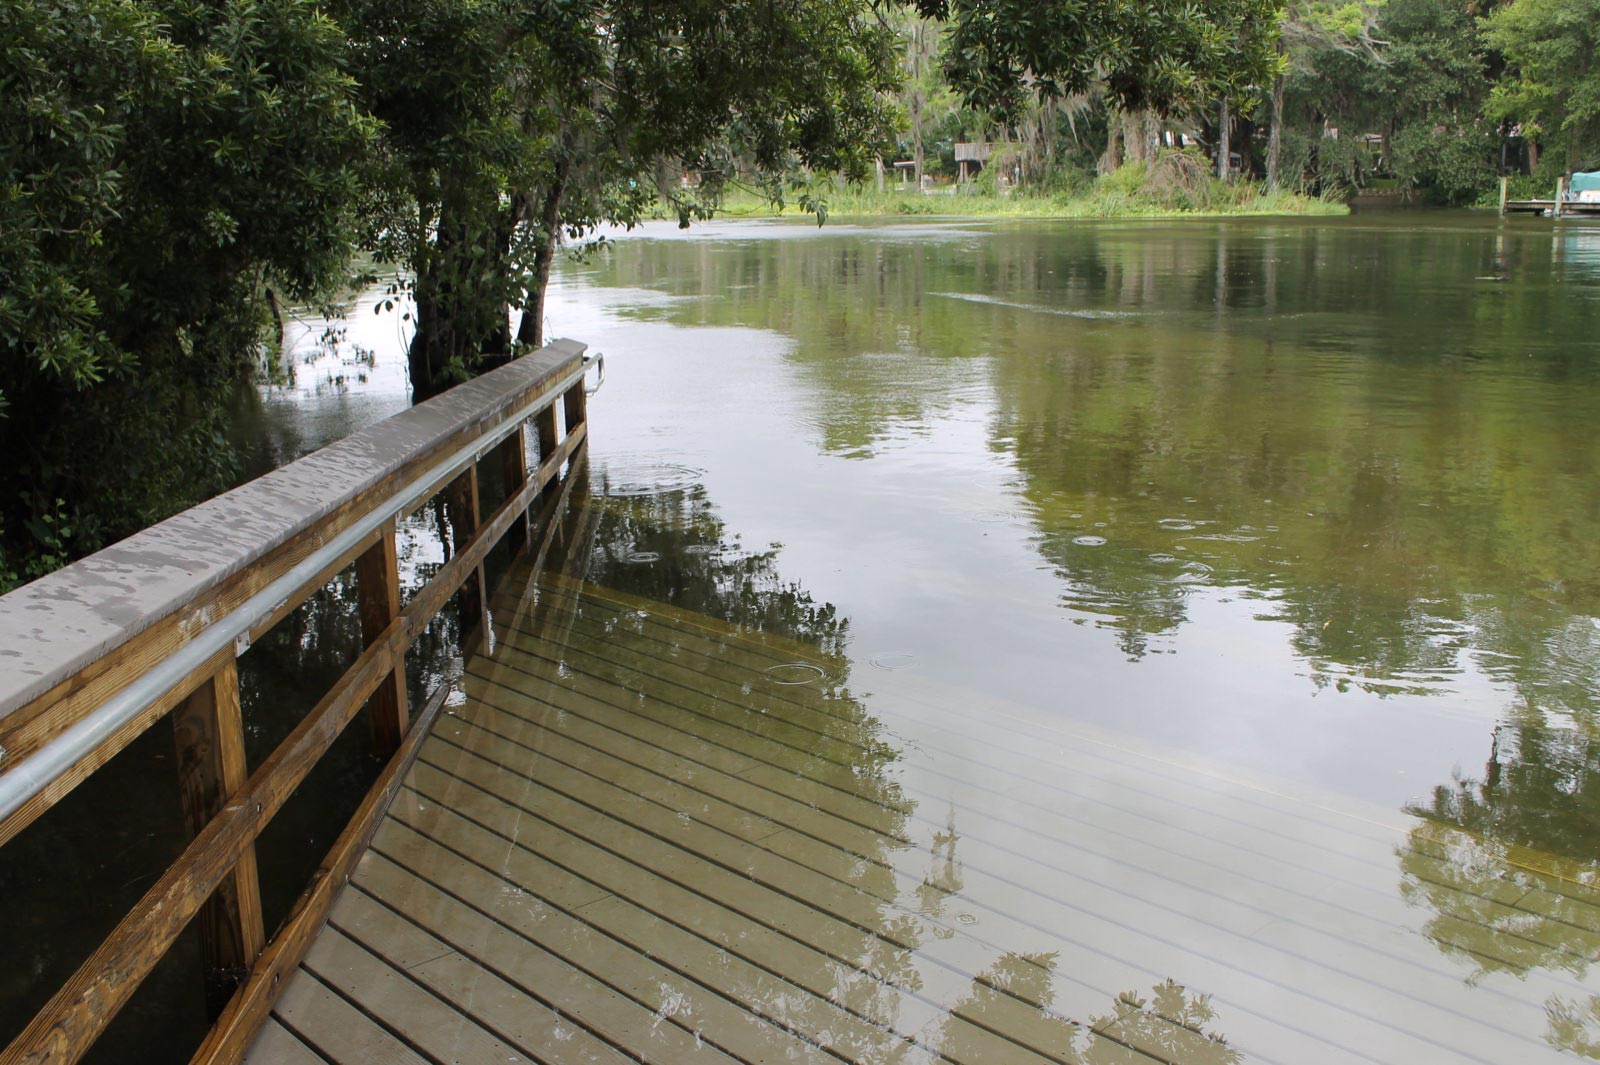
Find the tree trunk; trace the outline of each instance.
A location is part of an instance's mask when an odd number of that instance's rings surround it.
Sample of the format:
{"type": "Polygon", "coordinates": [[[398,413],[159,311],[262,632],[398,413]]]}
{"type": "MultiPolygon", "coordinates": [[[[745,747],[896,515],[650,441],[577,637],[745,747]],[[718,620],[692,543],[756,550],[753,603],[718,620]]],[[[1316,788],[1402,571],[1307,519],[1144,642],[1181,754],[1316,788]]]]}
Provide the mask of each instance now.
{"type": "MultiPolygon", "coordinates": [[[[415,288],[417,330],[408,353],[413,402],[426,400],[481,369],[484,351],[507,347],[509,320],[505,301],[491,297],[482,287],[498,293],[505,276],[508,233],[496,190],[474,180],[474,175],[442,175],[441,196],[432,245],[418,267],[415,288]]],[[[418,218],[425,232],[427,217],[418,218]]]]}
{"type": "Polygon", "coordinates": [[[921,103],[919,94],[913,96],[912,107],[913,142],[914,146],[914,176],[917,190],[921,192],[925,158],[922,131],[921,103]]]}
{"type": "Polygon", "coordinates": [[[1160,124],[1154,112],[1147,109],[1125,113],[1123,117],[1124,128],[1123,139],[1127,161],[1151,163],[1156,159],[1160,146],[1160,124]]]}
{"type": "MultiPolygon", "coordinates": [[[[413,403],[420,403],[444,390],[447,367],[451,358],[450,341],[452,337],[450,282],[444,278],[443,262],[451,256],[456,237],[456,226],[448,211],[441,210],[435,230],[435,239],[427,257],[418,270],[415,287],[417,329],[408,353],[413,403]]],[[[419,228],[426,232],[426,220],[420,220],[419,228]]]]}
{"type": "Polygon", "coordinates": [[[1035,176],[1038,184],[1043,185],[1055,170],[1056,156],[1056,105],[1052,102],[1047,101],[1041,110],[1041,135],[1043,160],[1040,170],[1035,176]]]}
{"type": "Polygon", "coordinates": [[[1122,123],[1120,113],[1114,110],[1108,116],[1107,126],[1108,132],[1107,144],[1097,166],[1098,172],[1103,175],[1111,173],[1120,167],[1123,161],[1122,146],[1122,123]]]}
{"type": "Polygon", "coordinates": [[[557,164],[555,177],[543,198],[539,220],[543,235],[536,249],[534,262],[535,288],[528,294],[518,331],[518,341],[535,348],[544,344],[544,311],[549,279],[559,240],[560,212],[569,166],[563,157],[557,164]]]}
{"type": "Polygon", "coordinates": [[[1275,191],[1279,188],[1280,176],[1283,112],[1286,78],[1280,74],[1274,78],[1271,94],[1271,124],[1268,143],[1266,165],[1266,180],[1269,191],[1275,191]]]}
{"type": "Polygon", "coordinates": [[[268,286],[264,290],[266,300],[273,324],[277,342],[274,353],[275,369],[276,363],[281,361],[288,348],[286,329],[287,325],[277,293],[272,287],[268,286]]]}
{"type": "Polygon", "coordinates": [[[1224,181],[1229,180],[1231,151],[1230,136],[1231,119],[1228,101],[1224,98],[1220,102],[1218,132],[1217,170],[1218,178],[1224,181]]]}

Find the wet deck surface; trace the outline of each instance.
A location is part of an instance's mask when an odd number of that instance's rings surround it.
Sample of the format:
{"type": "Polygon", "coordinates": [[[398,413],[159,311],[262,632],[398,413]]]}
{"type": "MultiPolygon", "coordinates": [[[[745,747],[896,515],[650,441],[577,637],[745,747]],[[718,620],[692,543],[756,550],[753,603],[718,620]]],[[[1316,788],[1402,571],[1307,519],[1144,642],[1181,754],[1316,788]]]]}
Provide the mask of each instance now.
{"type": "Polygon", "coordinates": [[[249,1057],[250,1062],[780,1062],[1124,1063],[1525,1062],[1562,1059],[1598,1001],[1587,966],[1600,954],[1600,897],[1591,868],[1476,839],[1431,822],[1224,775],[1186,758],[951,689],[921,685],[886,661],[867,671],[798,644],[557,576],[530,591],[514,571],[496,608],[497,651],[469,662],[464,697],[440,720],[372,847],[249,1057]]]}

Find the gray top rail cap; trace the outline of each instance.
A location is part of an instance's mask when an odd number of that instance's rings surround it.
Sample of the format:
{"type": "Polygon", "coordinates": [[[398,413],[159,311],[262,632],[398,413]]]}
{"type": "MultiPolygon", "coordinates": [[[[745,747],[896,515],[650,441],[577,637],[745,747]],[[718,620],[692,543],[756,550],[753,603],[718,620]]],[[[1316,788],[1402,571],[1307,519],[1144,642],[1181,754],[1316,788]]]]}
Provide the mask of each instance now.
{"type": "Polygon", "coordinates": [[[574,340],[555,340],[543,348],[146,529],[0,598],[0,720],[316,524],[319,520],[462,431],[498,422],[522,393],[568,371],[587,346],[574,340]]]}

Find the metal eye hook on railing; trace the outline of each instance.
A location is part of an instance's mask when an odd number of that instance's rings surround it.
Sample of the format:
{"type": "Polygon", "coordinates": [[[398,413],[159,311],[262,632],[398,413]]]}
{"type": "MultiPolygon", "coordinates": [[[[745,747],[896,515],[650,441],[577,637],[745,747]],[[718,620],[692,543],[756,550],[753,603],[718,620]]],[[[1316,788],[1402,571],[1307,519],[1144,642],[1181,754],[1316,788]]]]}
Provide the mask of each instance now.
{"type": "Polygon", "coordinates": [[[585,395],[591,396],[597,393],[603,385],[605,378],[604,353],[597,352],[584,357],[585,364],[593,363],[597,370],[597,379],[593,388],[586,389],[585,395]]]}

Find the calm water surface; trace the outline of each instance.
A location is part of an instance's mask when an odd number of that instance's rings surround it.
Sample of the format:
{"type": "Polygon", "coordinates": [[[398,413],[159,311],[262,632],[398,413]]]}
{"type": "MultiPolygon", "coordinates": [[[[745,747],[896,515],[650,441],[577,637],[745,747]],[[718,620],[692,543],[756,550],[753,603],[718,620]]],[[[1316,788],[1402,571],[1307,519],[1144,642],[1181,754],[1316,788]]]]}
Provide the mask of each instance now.
{"type": "MultiPolygon", "coordinates": [[[[1600,944],[1590,890],[1600,849],[1600,551],[1596,550],[1600,408],[1600,229],[1458,216],[1384,216],[1328,221],[827,225],[744,222],[620,234],[609,251],[562,269],[549,300],[549,335],[578,337],[606,354],[607,383],[591,401],[593,486],[601,518],[586,572],[599,584],[808,640],[845,663],[830,680],[859,709],[879,753],[870,769],[917,799],[955,869],[956,797],[972,787],[1014,789],[1018,824],[1047,788],[1092,771],[1091,749],[1172,767],[1162,794],[1231,788],[1375,827],[1348,877],[1374,900],[1353,907],[1394,922],[1393,956],[1350,963],[1384,997],[1384,964],[1399,965],[1399,990],[1543,1047],[1600,1055],[1600,1003],[1589,968],[1600,944]]],[[[1252,1050],[1266,1000],[1218,975],[1235,963],[1225,941],[1203,965],[1178,946],[1126,947],[1137,968],[1218,997],[1199,1027],[1240,1031],[1238,1060],[1286,1060],[1252,1050]]],[[[269,397],[263,441],[279,460],[404,399],[403,388],[342,386],[269,397]]],[[[1280,950],[1298,934],[1252,930],[1249,949],[1280,950]]],[[[1488,1049],[1395,1060],[1511,1060],[1488,1049]]],[[[1359,1061],[1369,1033],[1358,1017],[1345,1047],[1359,1061]]],[[[1289,984],[1318,978],[1286,967],[1272,974],[1289,984]]]]}
{"type": "Polygon", "coordinates": [[[609,381],[596,403],[595,466],[638,482],[666,475],[690,479],[745,546],[775,546],[781,573],[849,619],[851,659],[866,670],[881,655],[931,681],[976,688],[1039,721],[1088,721],[1215,760],[1392,807],[1482,798],[1477,816],[1542,822],[1536,844],[1589,859],[1600,831],[1586,800],[1600,669],[1600,494],[1591,475],[1600,457],[1600,230],[1444,219],[1160,224],[893,225],[871,228],[740,223],[630,235],[591,265],[566,269],[551,297],[550,328],[606,352],[609,381]],[[1458,787],[1499,769],[1494,799],[1458,787]]]}

